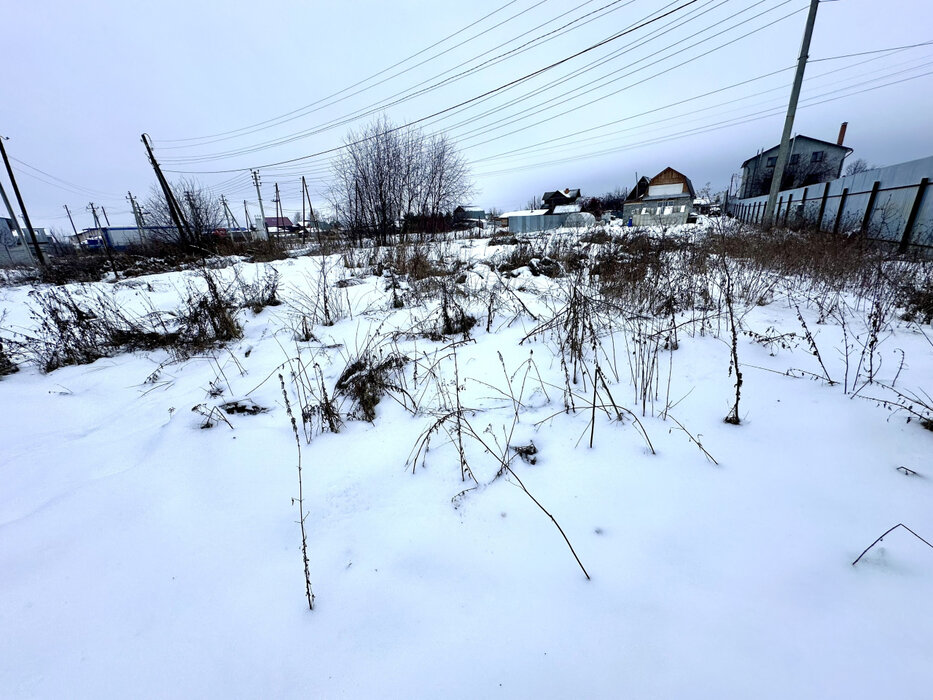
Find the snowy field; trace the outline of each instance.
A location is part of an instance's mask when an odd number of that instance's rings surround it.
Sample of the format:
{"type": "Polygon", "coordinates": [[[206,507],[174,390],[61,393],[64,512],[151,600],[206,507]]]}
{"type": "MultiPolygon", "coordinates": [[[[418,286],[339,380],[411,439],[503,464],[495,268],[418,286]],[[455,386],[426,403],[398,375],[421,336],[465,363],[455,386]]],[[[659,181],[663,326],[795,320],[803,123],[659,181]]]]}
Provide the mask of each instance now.
{"type": "MultiPolygon", "coordinates": [[[[496,271],[518,247],[464,239],[432,247],[430,264],[453,275],[393,275],[388,251],[301,257],[262,265],[240,262],[211,272],[218,286],[234,295],[277,272],[279,305],[235,310],[243,338],[181,357],[166,349],[122,353],[44,373],[14,347],[21,371],[0,379],[0,696],[7,698],[270,698],[930,698],[933,694],[933,548],[900,527],[851,564],[880,535],[899,522],[933,542],[933,433],[922,425],[924,391],[933,393],[933,328],[905,320],[888,296],[773,275],[735,259],[709,259],[689,291],[676,263],[662,273],[650,269],[614,297],[600,278],[572,272],[570,260],[597,261],[600,244],[577,244],[567,232],[539,242],[570,274],[536,276],[527,265],[496,271]],[[299,444],[313,612],[306,601],[297,497],[299,444]],[[723,421],[736,406],[736,355],[742,379],[736,426],[723,421]],[[296,422],[297,442],[283,396],[283,383],[296,422]]],[[[68,287],[78,300],[98,293],[127,315],[162,320],[206,280],[198,270],[68,287]]],[[[42,287],[0,287],[3,335],[14,340],[36,333],[42,287]]]]}

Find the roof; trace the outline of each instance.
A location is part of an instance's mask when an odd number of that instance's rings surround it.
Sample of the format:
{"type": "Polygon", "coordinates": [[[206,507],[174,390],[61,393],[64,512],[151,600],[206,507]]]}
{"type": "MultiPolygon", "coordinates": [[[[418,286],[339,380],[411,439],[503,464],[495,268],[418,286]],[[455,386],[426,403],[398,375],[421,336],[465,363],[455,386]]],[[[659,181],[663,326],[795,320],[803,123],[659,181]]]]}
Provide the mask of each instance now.
{"type": "Polygon", "coordinates": [[[525,216],[539,216],[547,213],[548,209],[537,209],[533,210],[520,210],[504,213],[500,215],[500,218],[505,218],[525,216]]]}
{"type": "Polygon", "coordinates": [[[580,212],[582,208],[580,204],[566,204],[562,205],[558,205],[553,208],[553,214],[565,214],[576,213],[580,212]]]}
{"type": "MultiPolygon", "coordinates": [[[[669,177],[680,178],[687,187],[689,193],[692,199],[696,197],[696,193],[691,181],[688,177],[678,171],[670,167],[668,167],[663,170],[650,179],[649,185],[655,184],[655,181],[665,175],[669,177]]],[[[647,199],[648,197],[643,198],[647,199]]]]}
{"type": "Polygon", "coordinates": [[[287,217],[265,217],[265,226],[282,227],[288,227],[293,226],[291,220],[287,217]]]}
{"type": "Polygon", "coordinates": [[[580,197],[581,192],[579,188],[575,189],[568,189],[545,192],[542,198],[544,202],[557,196],[564,199],[574,200],[580,197]]]}
{"type": "MultiPolygon", "coordinates": [[[[841,146],[837,143],[803,135],[796,135],[789,140],[792,145],[798,139],[802,139],[822,144],[828,147],[844,150],[850,153],[855,149],[845,146],[841,146]]],[[[745,160],[742,164],[743,168],[750,162],[779,149],[780,144],[762,151],[756,155],[745,160]]]]}
{"type": "Polygon", "coordinates": [[[649,178],[647,176],[643,176],[637,180],[636,185],[628,194],[624,202],[632,202],[637,201],[646,193],[649,182],[649,178]]]}

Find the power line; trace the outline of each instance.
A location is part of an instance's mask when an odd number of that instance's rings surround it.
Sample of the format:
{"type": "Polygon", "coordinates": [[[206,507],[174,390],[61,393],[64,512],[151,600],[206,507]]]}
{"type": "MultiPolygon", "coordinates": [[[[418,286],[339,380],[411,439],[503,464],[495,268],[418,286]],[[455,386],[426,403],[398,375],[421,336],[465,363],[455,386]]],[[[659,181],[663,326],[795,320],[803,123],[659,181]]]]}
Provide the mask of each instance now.
{"type": "MultiPolygon", "coordinates": [[[[688,0],[683,4],[670,11],[636,26],[619,32],[588,47],[537,70],[492,89],[474,97],[415,120],[405,125],[392,128],[383,133],[391,133],[449,112],[476,101],[488,95],[496,93],[549,71],[556,67],[651,24],[677,12],[699,1],[697,0],[688,0]]],[[[301,161],[342,150],[348,146],[364,142],[373,138],[369,137],[337,147],[315,153],[257,166],[259,168],[266,168],[301,161]]],[[[236,168],[213,171],[166,171],[170,172],[197,172],[213,174],[239,172],[245,168],[236,168]]]]}
{"type": "MultiPolygon", "coordinates": [[[[224,152],[162,159],[169,163],[185,163],[204,162],[244,155],[287,144],[337,128],[449,85],[467,76],[481,71],[529,49],[532,45],[545,43],[574,25],[574,31],[598,18],[591,17],[623,1],[613,0],[608,4],[528,41],[515,48],[483,61],[477,65],[420,89],[416,89],[459,68],[482,58],[483,53],[434,76],[381,100],[334,119],[300,131],[278,137],[271,140],[224,152]]],[[[535,31],[567,15],[563,13],[528,31],[535,31]]],[[[635,2],[635,0],[627,0],[623,5],[603,13],[603,16],[635,2]]],[[[593,1],[588,0],[573,8],[571,12],[593,1]]],[[[666,7],[676,4],[673,0],[666,7]]],[[[510,43],[520,39],[513,39],[510,43]]]]}
{"type": "MultiPolygon", "coordinates": [[[[159,143],[176,143],[211,139],[237,133],[251,129],[283,119],[338,96],[375,78],[397,67],[443,43],[496,14],[519,0],[511,0],[493,11],[425,48],[386,68],[332,94],[284,114],[241,128],[225,132],[197,137],[174,139],[161,139],[159,143]]],[[[543,0],[491,28],[494,29],[550,0],[543,0]]],[[[399,73],[375,84],[369,88],[375,87],[401,74],[399,73]]],[[[438,57],[444,53],[433,56],[430,60],[438,57]]],[[[466,41],[470,41],[476,37],[475,35],[466,41]]]]}

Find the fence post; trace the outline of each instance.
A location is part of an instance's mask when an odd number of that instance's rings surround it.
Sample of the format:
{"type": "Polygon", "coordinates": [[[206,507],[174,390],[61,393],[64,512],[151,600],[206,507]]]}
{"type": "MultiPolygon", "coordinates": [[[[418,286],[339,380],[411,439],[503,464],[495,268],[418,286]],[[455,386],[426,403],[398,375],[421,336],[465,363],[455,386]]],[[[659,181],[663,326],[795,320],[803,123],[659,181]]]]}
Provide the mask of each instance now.
{"type": "Polygon", "coordinates": [[[786,227],[789,213],[792,205],[793,199],[793,195],[792,193],[788,195],[787,205],[784,212],[783,221],[783,226],[786,227]]]}
{"type": "Polygon", "coordinates": [[[842,215],[848,194],[848,188],[844,188],[841,194],[839,206],[836,214],[832,231],[833,233],[837,235],[840,224],[842,215]]]}
{"type": "Polygon", "coordinates": [[[817,231],[822,231],[822,224],[828,197],[828,191],[830,183],[826,181],[824,188],[819,209],[817,220],[817,231]]]}
{"type": "Polygon", "coordinates": [[[809,188],[804,188],[800,205],[799,206],[799,214],[795,216],[795,222],[799,227],[801,224],[801,220],[805,218],[806,213],[805,208],[809,188]]]}
{"type": "Polygon", "coordinates": [[[904,228],[898,252],[905,253],[909,246],[913,228],[920,211],[924,196],[929,182],[929,178],[923,177],[917,187],[917,192],[914,201],[904,228]]]}
{"type": "Polygon", "coordinates": [[[860,231],[863,236],[866,232],[870,222],[880,185],[880,181],[874,181],[863,218],[860,231]]]}

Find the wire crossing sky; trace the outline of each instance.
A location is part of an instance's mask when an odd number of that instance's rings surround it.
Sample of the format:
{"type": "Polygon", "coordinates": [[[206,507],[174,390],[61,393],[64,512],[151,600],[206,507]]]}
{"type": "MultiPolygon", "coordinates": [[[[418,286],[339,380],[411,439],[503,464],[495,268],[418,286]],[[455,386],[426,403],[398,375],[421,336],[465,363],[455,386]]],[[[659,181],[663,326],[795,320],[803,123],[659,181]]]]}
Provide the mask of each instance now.
{"type": "MultiPolygon", "coordinates": [[[[154,5],[91,0],[80,4],[57,1],[12,4],[4,12],[7,99],[0,113],[0,128],[34,224],[71,230],[63,206],[68,204],[79,227],[91,226],[88,202],[104,205],[114,225],[134,223],[126,192],[145,200],[155,180],[138,135],[151,133],[157,157],[172,178],[186,173],[239,206],[257,207],[249,169],[260,167],[264,199],[271,200],[278,182],[286,214],[300,209],[300,177],[306,176],[315,206],[326,212],[332,159],[357,130],[383,113],[398,127],[414,123],[428,133],[447,133],[472,164],[479,207],[513,209],[549,189],[580,186],[587,195],[632,185],[637,175],[653,175],[669,165],[689,175],[696,185],[724,189],[745,159],[778,142],[795,62],[799,51],[807,0],[485,0],[442,4],[421,0],[292,3],[276,0],[258,6],[214,0],[195,3],[167,0],[154,5]]],[[[892,0],[883,6],[864,0],[820,3],[795,130],[834,142],[841,122],[850,122],[845,143],[873,165],[891,164],[933,154],[933,137],[924,118],[933,106],[933,8],[920,0],[892,0]]]]}

